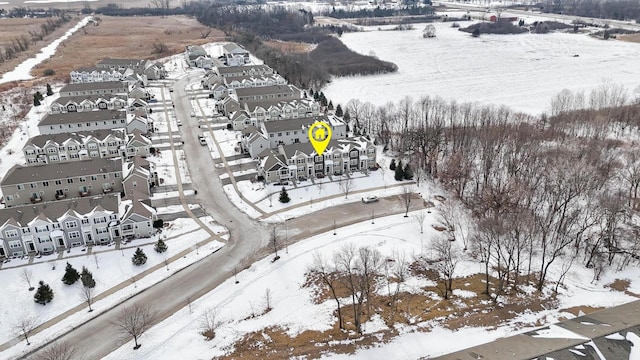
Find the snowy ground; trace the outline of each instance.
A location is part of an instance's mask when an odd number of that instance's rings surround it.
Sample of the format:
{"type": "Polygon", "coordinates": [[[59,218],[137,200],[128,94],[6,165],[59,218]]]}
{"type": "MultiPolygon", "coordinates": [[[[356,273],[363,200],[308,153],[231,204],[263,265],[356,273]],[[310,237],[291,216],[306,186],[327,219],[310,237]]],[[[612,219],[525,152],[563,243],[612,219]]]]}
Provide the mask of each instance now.
{"type": "Polygon", "coordinates": [[[532,114],[538,114],[549,109],[550,99],[563,89],[588,92],[607,81],[625,86],[630,92],[637,87],[640,76],[640,67],[637,60],[640,56],[640,44],[617,41],[604,41],[595,39],[585,34],[554,33],[542,35],[531,34],[509,35],[482,35],[478,38],[472,38],[469,34],[450,27],[450,23],[435,23],[437,38],[427,39],[422,37],[423,24],[415,24],[412,31],[378,31],[373,27],[367,28],[368,32],[346,33],[340,38],[348,47],[362,54],[371,55],[398,65],[398,72],[390,74],[337,78],[322,91],[335,104],[344,104],[353,98],[379,105],[396,101],[410,95],[416,100],[423,95],[438,96],[452,100],[498,105],[502,104],[532,114]]]}
{"type": "MultiPolygon", "coordinates": [[[[32,68],[53,55],[60,44],[78,30],[87,24],[92,18],[91,16],[87,16],[80,21],[77,25],[70,29],[62,36],[43,48],[41,50],[35,57],[27,59],[13,70],[4,74],[0,80],[0,84],[12,81],[26,80],[34,78],[29,74],[32,68]]],[[[37,3],[41,1],[26,1],[25,4],[30,2],[37,3]]],[[[47,1],[42,1],[40,2],[44,3],[47,1]]]]}
{"type": "MultiPolygon", "coordinates": [[[[5,285],[0,302],[0,313],[3,320],[0,324],[0,343],[6,342],[15,336],[12,327],[18,317],[28,314],[37,316],[39,322],[44,322],[84,302],[77,287],[62,284],[61,280],[67,262],[71,263],[79,272],[84,265],[92,272],[96,281],[95,296],[130,278],[158,264],[186,249],[193,249],[187,256],[169,265],[170,272],[163,267],[142,279],[106,298],[95,303],[94,308],[105,310],[124,299],[152,285],[194,262],[211,253],[210,251],[195,251],[195,243],[208,238],[208,233],[202,229],[191,219],[182,218],[171,222],[169,227],[159,235],[165,240],[168,247],[167,253],[159,254],[154,251],[153,247],[158,238],[137,239],[123,246],[118,250],[111,246],[97,246],[92,248],[92,254],[88,255],[85,248],[75,248],[62,254],[62,258],[52,255],[34,259],[34,264],[27,267],[19,266],[26,264],[26,260],[12,260],[4,265],[0,273],[0,281],[5,285]],[[41,280],[50,285],[54,292],[54,300],[45,306],[37,304],[32,300],[35,291],[29,292],[28,287],[20,276],[23,269],[29,269],[33,274],[32,286],[37,287],[37,283],[41,280]],[[147,263],[138,268],[131,263],[131,257],[139,245],[148,257],[147,263]]],[[[59,333],[67,327],[57,325],[41,336],[50,336],[54,333],[59,333]]],[[[81,316],[74,316],[68,326],[88,317],[83,310],[81,316]]],[[[207,245],[212,252],[219,248],[224,244],[214,241],[207,245]]],[[[225,227],[209,225],[217,234],[226,233],[225,227]]],[[[21,344],[8,351],[21,351],[21,344]]],[[[91,317],[96,316],[99,312],[90,313],[91,317]]],[[[229,235],[222,235],[226,240],[229,235]]],[[[204,223],[209,221],[203,217],[204,223]]]]}
{"type": "MultiPolygon", "coordinates": [[[[301,287],[305,280],[303,275],[316,252],[328,257],[346,243],[373,246],[388,257],[393,253],[403,253],[410,259],[421,253],[428,253],[429,244],[438,234],[430,225],[438,222],[435,212],[427,215],[425,233],[420,235],[417,221],[396,216],[378,219],[375,225],[366,222],[340,229],[337,236],[326,233],[289,246],[287,254],[281,251],[282,259],[273,264],[270,256],[238,274],[239,285],[232,278],[194,303],[192,313],[183,309],[150,330],[142,339],[143,347],[136,352],[136,357],[157,359],[190,358],[206,358],[224,355],[233,349],[233,343],[247,334],[274,326],[282,327],[291,337],[305,330],[328,330],[337,319],[333,314],[333,300],[318,304],[313,304],[311,289],[301,287]],[[223,323],[214,339],[208,342],[199,334],[199,318],[204,311],[216,307],[223,323]],[[264,307],[264,295],[267,288],[271,290],[273,311],[250,319],[251,313],[260,313],[264,307]]],[[[541,312],[521,314],[504,326],[494,330],[482,328],[463,328],[454,332],[444,328],[436,321],[410,326],[399,326],[400,335],[387,344],[378,344],[368,349],[360,349],[355,354],[331,356],[340,359],[413,359],[425,356],[437,356],[519,332],[530,330],[531,326],[523,328],[522,323],[531,324],[539,319],[545,323],[557,321],[560,316],[569,317],[574,316],[554,309],[541,312]]],[[[635,300],[632,296],[610,291],[602,286],[617,278],[628,278],[632,280],[630,291],[640,290],[636,269],[630,269],[621,273],[609,273],[598,283],[590,285],[591,271],[576,264],[566,280],[567,290],[561,290],[558,309],[576,305],[611,306],[635,300]]],[[[459,276],[482,272],[482,264],[468,259],[459,266],[459,276]]],[[[428,286],[430,281],[411,276],[404,285],[406,291],[420,291],[421,287],[428,286]]],[[[125,344],[107,359],[128,359],[133,356],[131,344],[125,344]]],[[[382,321],[374,319],[364,325],[366,334],[387,328],[382,321]]],[[[462,298],[474,295],[469,291],[460,288],[454,293],[462,298]]],[[[558,269],[554,267],[550,279],[556,277],[558,269]]],[[[436,298],[440,295],[430,294],[436,298]]]]}

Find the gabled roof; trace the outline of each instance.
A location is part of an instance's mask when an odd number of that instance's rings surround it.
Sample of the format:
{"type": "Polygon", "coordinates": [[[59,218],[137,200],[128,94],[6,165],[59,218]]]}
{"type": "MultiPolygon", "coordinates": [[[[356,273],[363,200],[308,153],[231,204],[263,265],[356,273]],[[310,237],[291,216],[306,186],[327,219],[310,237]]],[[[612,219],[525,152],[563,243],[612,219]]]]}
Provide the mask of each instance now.
{"type": "Polygon", "coordinates": [[[95,158],[87,160],[73,162],[28,166],[15,165],[10,169],[2,180],[1,186],[4,186],[31,183],[46,180],[64,179],[72,177],[119,172],[122,170],[122,160],[118,158],[113,159],[95,158]]]}
{"type": "Polygon", "coordinates": [[[126,119],[126,112],[117,110],[97,110],[95,111],[71,112],[56,114],[46,114],[42,119],[38,125],[40,126],[47,125],[69,124],[96,121],[115,120],[126,119]]]}
{"type": "Polygon", "coordinates": [[[268,133],[295,130],[301,130],[306,128],[310,125],[316,121],[329,122],[326,115],[319,115],[319,116],[299,118],[287,119],[283,119],[268,121],[266,121],[262,124],[268,133]]]}
{"type": "Polygon", "coordinates": [[[295,94],[299,94],[302,92],[298,88],[293,85],[270,85],[272,86],[240,88],[234,90],[238,97],[250,96],[261,95],[280,94],[285,93],[295,94]]]}
{"type": "Polygon", "coordinates": [[[123,129],[115,129],[111,130],[104,130],[90,131],[65,133],[46,135],[40,135],[30,138],[24,146],[33,145],[42,148],[48,143],[61,144],[65,143],[69,140],[75,140],[79,142],[84,143],[93,138],[103,140],[110,136],[120,139],[124,139],[125,134],[123,129]]]}
{"type": "Polygon", "coordinates": [[[99,95],[88,95],[68,96],[64,96],[52,101],[52,104],[66,105],[70,103],[74,103],[78,104],[86,100],[96,102],[100,100],[104,100],[110,102],[115,101],[113,100],[119,99],[125,101],[125,95],[109,94],[101,94],[99,95]]]}
{"type": "Polygon", "coordinates": [[[240,73],[244,73],[248,74],[252,71],[250,70],[254,70],[258,73],[269,73],[274,71],[267,65],[245,65],[241,66],[231,66],[225,67],[223,66],[217,67],[217,70],[220,75],[227,74],[240,73]]]}
{"type": "Polygon", "coordinates": [[[75,91],[85,91],[103,89],[118,89],[127,88],[126,84],[120,81],[109,81],[105,82],[101,82],[81,83],[68,84],[63,87],[60,91],[60,93],[75,91]]]}
{"type": "Polygon", "coordinates": [[[137,214],[147,218],[151,218],[156,212],[154,209],[147,205],[142,202],[132,198],[132,206],[127,207],[126,211],[121,217],[122,220],[125,220],[130,217],[134,214],[137,214]]]}
{"type": "Polygon", "coordinates": [[[286,167],[286,160],[283,155],[275,152],[272,150],[268,149],[259,154],[261,161],[260,167],[266,171],[272,171],[281,169],[286,167]]]}
{"type": "Polygon", "coordinates": [[[117,66],[124,67],[144,65],[148,62],[148,60],[138,59],[119,59],[105,58],[97,63],[97,65],[112,66],[117,66]]]}
{"type": "Polygon", "coordinates": [[[223,51],[227,53],[249,53],[249,52],[237,44],[232,42],[230,43],[228,43],[223,46],[223,51]]]}

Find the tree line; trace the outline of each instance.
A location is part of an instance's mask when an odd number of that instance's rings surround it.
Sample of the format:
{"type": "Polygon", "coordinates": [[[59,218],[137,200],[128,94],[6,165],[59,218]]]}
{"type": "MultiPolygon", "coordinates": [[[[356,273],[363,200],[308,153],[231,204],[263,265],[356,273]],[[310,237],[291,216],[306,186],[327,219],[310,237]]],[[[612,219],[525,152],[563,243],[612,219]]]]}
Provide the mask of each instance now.
{"type": "Polygon", "coordinates": [[[64,12],[56,12],[56,15],[46,20],[46,22],[40,25],[40,30],[36,31],[32,30],[28,32],[29,36],[25,35],[14,36],[10,41],[10,44],[4,45],[0,51],[0,63],[10,60],[17,57],[21,53],[28,50],[31,45],[43,40],[43,38],[53,32],[53,31],[71,20],[71,16],[64,12]]]}
{"type": "Polygon", "coordinates": [[[435,13],[435,9],[431,6],[419,6],[415,5],[405,6],[398,8],[385,8],[377,7],[373,9],[364,8],[360,9],[337,9],[334,7],[330,10],[323,11],[322,15],[340,19],[349,18],[359,18],[382,17],[407,16],[408,15],[431,15],[435,13]]]}
{"type": "Polygon", "coordinates": [[[533,283],[540,291],[548,281],[551,266],[562,268],[560,277],[553,279],[558,287],[572,264],[580,262],[593,270],[593,279],[597,281],[606,267],[621,269],[640,258],[640,242],[635,234],[632,216],[640,207],[638,190],[640,186],[640,150],[629,145],[640,132],[640,99],[632,99],[620,86],[604,85],[589,94],[562,92],[553,99],[550,115],[536,117],[512,111],[508,108],[456,102],[426,96],[416,100],[407,97],[398,103],[378,107],[353,100],[346,107],[355,130],[371,136],[410,163],[416,177],[429,177],[443,185],[469,210],[474,220],[474,225],[462,232],[464,218],[444,211],[443,220],[453,240],[460,240],[464,232],[463,248],[485,263],[486,292],[495,298],[521,284],[533,283]],[[490,276],[498,279],[493,285],[490,276]]]}
{"type": "Polygon", "coordinates": [[[634,20],[640,23],[640,2],[633,0],[583,0],[561,1],[555,1],[547,0],[543,7],[543,11],[548,12],[552,12],[585,17],[598,18],[603,18],[619,20],[634,20]]]}

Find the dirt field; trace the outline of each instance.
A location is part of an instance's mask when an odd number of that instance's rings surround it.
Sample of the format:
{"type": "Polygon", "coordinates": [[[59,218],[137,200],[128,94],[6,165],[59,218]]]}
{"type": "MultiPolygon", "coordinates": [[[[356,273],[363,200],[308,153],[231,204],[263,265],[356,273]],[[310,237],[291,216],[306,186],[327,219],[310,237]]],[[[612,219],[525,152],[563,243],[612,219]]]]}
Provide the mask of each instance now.
{"type": "Polygon", "coordinates": [[[274,41],[264,41],[265,44],[271,47],[276,48],[286,53],[307,53],[313,50],[317,46],[314,44],[309,44],[296,42],[274,41]]]}
{"type": "Polygon", "coordinates": [[[635,42],[640,43],[640,34],[630,34],[626,35],[618,35],[616,38],[619,40],[631,42],[635,42]]]}
{"type": "MultiPolygon", "coordinates": [[[[40,31],[40,25],[44,23],[48,19],[0,19],[0,49],[4,49],[4,46],[11,43],[11,39],[24,35],[30,38],[29,31],[40,31]]],[[[32,57],[39,52],[41,48],[63,35],[67,30],[76,25],[80,18],[76,18],[57,29],[42,40],[35,44],[31,44],[28,50],[19,54],[16,58],[0,63],[0,76],[6,72],[14,68],[26,59],[32,57]]]]}
{"type": "MultiPolygon", "coordinates": [[[[92,9],[105,6],[110,3],[116,4],[120,7],[126,8],[135,7],[146,7],[150,5],[151,0],[99,0],[95,1],[73,0],[50,1],[44,0],[48,2],[44,3],[31,3],[25,4],[23,0],[2,0],[0,3],[0,8],[5,9],[10,9],[15,7],[26,6],[34,8],[56,8],[69,10],[82,9],[87,3],[92,9]]],[[[173,1],[171,6],[178,6],[178,1],[173,1]]]]}
{"type": "Polygon", "coordinates": [[[61,45],[54,56],[41,64],[33,70],[33,75],[38,76],[46,69],[53,69],[56,73],[56,80],[67,80],[70,71],[80,66],[92,66],[100,60],[107,57],[116,58],[135,58],[154,59],[182,52],[187,44],[201,44],[224,40],[224,34],[220,31],[208,28],[200,24],[194,19],[181,16],[175,16],[163,18],[157,17],[108,17],[102,16],[98,26],[89,25],[75,34],[61,45]],[[167,51],[158,54],[154,49],[155,43],[166,45],[167,51]],[[202,36],[210,31],[206,39],[202,36]]]}

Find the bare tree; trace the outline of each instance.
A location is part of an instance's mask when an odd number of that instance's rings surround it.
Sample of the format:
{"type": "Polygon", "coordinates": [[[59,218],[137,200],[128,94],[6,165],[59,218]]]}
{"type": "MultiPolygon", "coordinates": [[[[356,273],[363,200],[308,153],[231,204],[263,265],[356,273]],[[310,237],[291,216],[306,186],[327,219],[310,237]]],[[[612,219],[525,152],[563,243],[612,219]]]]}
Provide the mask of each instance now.
{"type": "Polygon", "coordinates": [[[411,198],[414,192],[414,187],[410,185],[403,185],[402,188],[401,196],[402,202],[405,208],[405,213],[404,217],[408,217],[408,212],[410,208],[411,204],[411,198]]]}
{"type": "Polygon", "coordinates": [[[87,303],[89,309],[88,312],[92,312],[91,304],[93,303],[95,287],[91,287],[87,286],[80,282],[78,285],[80,290],[80,294],[82,299],[85,303],[87,303]]]}
{"type": "Polygon", "coordinates": [[[201,315],[199,321],[199,326],[200,332],[207,340],[211,340],[215,338],[215,333],[220,327],[223,323],[220,319],[219,312],[217,308],[213,307],[205,310],[201,315]]]}
{"type": "Polygon", "coordinates": [[[271,311],[272,309],[272,295],[270,287],[265,290],[264,298],[265,304],[265,309],[264,313],[267,313],[271,311]]]}
{"type": "Polygon", "coordinates": [[[388,322],[393,324],[395,315],[398,309],[397,305],[400,299],[400,292],[402,285],[405,281],[408,274],[408,264],[405,253],[396,253],[395,250],[391,258],[386,260],[383,265],[387,286],[388,297],[389,299],[388,304],[391,310],[389,315],[388,322]]]}
{"type": "Polygon", "coordinates": [[[273,261],[274,262],[278,260],[280,258],[278,254],[279,244],[279,243],[276,231],[276,227],[277,226],[273,225],[270,239],[270,243],[275,254],[273,261]]]}
{"type": "Polygon", "coordinates": [[[335,300],[337,307],[337,312],[340,329],[344,329],[340,299],[338,295],[338,289],[339,281],[337,271],[335,264],[329,264],[321,254],[315,252],[312,265],[308,268],[308,272],[318,277],[324,285],[328,287],[334,300],[335,300]]]}
{"type": "Polygon", "coordinates": [[[34,288],[31,284],[31,282],[33,274],[30,268],[24,267],[21,272],[20,275],[21,279],[25,282],[27,283],[29,291],[35,290],[34,289],[34,288]]]}
{"type": "Polygon", "coordinates": [[[33,359],[36,360],[73,360],[79,358],[77,351],[71,344],[65,341],[61,342],[57,341],[46,347],[38,352],[33,359]]]}
{"type": "Polygon", "coordinates": [[[28,346],[29,344],[30,346],[29,337],[39,324],[37,317],[32,315],[26,314],[20,314],[13,324],[13,329],[17,336],[23,336],[28,346]]]}
{"type": "Polygon", "coordinates": [[[96,268],[99,269],[99,263],[98,254],[96,253],[93,254],[94,261],[96,265],[96,268]]]}
{"type": "Polygon", "coordinates": [[[345,175],[345,176],[340,179],[338,183],[340,189],[345,196],[346,200],[348,196],[351,191],[355,189],[355,184],[354,180],[350,177],[345,175]]]}
{"type": "Polygon", "coordinates": [[[426,213],[422,211],[419,212],[412,216],[413,217],[419,225],[421,235],[423,232],[424,226],[424,222],[426,217],[426,213]]]}
{"type": "Polygon", "coordinates": [[[151,327],[155,317],[155,314],[148,305],[142,305],[137,303],[130,306],[124,307],[113,324],[121,335],[133,338],[135,343],[134,350],[136,350],[142,345],[138,343],[138,339],[151,327]]]}
{"type": "Polygon", "coordinates": [[[446,238],[442,237],[438,237],[433,243],[433,248],[437,262],[435,264],[436,269],[439,273],[443,282],[443,288],[441,291],[444,299],[448,299],[449,295],[452,291],[452,284],[456,268],[459,261],[459,254],[453,242],[446,238]]]}

